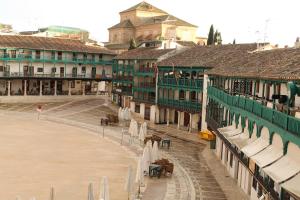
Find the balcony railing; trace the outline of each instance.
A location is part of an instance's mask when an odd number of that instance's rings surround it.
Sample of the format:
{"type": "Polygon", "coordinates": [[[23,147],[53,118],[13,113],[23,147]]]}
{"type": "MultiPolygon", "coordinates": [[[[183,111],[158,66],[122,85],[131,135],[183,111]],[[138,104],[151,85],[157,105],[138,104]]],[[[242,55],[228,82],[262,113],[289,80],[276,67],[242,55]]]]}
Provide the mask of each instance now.
{"type": "Polygon", "coordinates": [[[211,86],[209,86],[208,89],[208,95],[221,101],[230,106],[237,107],[247,111],[274,124],[283,129],[295,135],[300,137],[300,119],[294,117],[287,114],[265,106],[259,102],[255,100],[244,98],[246,97],[238,96],[233,96],[221,90],[211,86]]]}
{"type": "Polygon", "coordinates": [[[169,87],[184,88],[189,89],[193,89],[202,90],[203,88],[203,80],[199,79],[184,79],[166,78],[159,78],[158,83],[159,86],[169,87]]]}
{"type": "Polygon", "coordinates": [[[111,75],[108,74],[103,76],[102,74],[72,74],[54,73],[45,74],[41,73],[24,73],[14,72],[8,73],[10,72],[5,72],[1,75],[0,73],[0,77],[9,78],[70,78],[89,79],[102,79],[109,80],[111,79],[111,75]]]}
{"type": "Polygon", "coordinates": [[[159,105],[167,107],[174,108],[181,110],[195,113],[197,112],[201,112],[201,103],[196,101],[177,100],[170,99],[159,99],[158,102],[159,105]]]}
{"type": "Polygon", "coordinates": [[[135,75],[142,76],[153,76],[155,75],[155,71],[154,68],[146,67],[141,66],[135,73],[135,75]]]}
{"type": "Polygon", "coordinates": [[[126,76],[114,75],[112,76],[113,82],[133,82],[133,76],[126,76]]]}
{"type": "Polygon", "coordinates": [[[108,65],[112,65],[112,61],[108,61],[100,60],[97,61],[93,59],[82,59],[66,58],[62,56],[57,56],[57,58],[50,56],[44,56],[34,57],[31,55],[22,55],[12,56],[8,54],[1,54],[0,57],[0,61],[16,61],[20,62],[24,61],[35,62],[54,62],[52,63],[59,62],[66,63],[87,64],[91,64],[108,65]]]}
{"type": "Polygon", "coordinates": [[[133,99],[133,101],[144,103],[155,104],[155,98],[153,97],[147,97],[135,96],[133,99]]]}

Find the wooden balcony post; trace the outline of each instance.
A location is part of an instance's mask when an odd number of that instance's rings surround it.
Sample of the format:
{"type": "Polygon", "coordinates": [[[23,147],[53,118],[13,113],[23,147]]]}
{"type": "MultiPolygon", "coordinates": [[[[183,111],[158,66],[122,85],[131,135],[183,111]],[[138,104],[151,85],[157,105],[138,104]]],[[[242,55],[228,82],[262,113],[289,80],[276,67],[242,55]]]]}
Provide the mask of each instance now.
{"type": "Polygon", "coordinates": [[[42,96],[42,90],[43,92],[42,87],[42,80],[40,80],[40,88],[39,95],[42,96]]]}
{"type": "Polygon", "coordinates": [[[24,96],[27,96],[27,80],[24,80],[24,96]]]}
{"type": "Polygon", "coordinates": [[[54,87],[54,96],[57,96],[57,80],[55,80],[54,84],[55,82],[54,87]]]}
{"type": "Polygon", "coordinates": [[[9,79],[7,83],[8,90],[6,91],[8,91],[7,95],[10,96],[11,94],[11,81],[9,79]]]}

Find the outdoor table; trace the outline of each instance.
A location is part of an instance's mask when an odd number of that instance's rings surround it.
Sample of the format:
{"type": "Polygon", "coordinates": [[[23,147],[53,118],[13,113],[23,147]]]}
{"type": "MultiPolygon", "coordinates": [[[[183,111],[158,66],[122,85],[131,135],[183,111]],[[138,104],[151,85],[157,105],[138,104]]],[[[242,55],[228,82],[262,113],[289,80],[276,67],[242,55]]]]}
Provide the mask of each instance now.
{"type": "Polygon", "coordinates": [[[160,178],[162,167],[160,165],[154,164],[150,164],[149,169],[149,177],[153,177],[158,176],[156,177],[160,178]]]}

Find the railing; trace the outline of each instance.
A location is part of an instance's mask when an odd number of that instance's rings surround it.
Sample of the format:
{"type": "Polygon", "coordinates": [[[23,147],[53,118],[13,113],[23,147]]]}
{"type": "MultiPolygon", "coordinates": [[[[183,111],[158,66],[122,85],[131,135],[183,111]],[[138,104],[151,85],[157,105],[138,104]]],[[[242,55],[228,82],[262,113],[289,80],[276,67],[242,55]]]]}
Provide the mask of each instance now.
{"type": "Polygon", "coordinates": [[[135,96],[133,99],[133,101],[141,102],[153,104],[155,103],[155,98],[149,97],[148,98],[146,97],[135,96]]]}
{"type": "Polygon", "coordinates": [[[200,112],[201,110],[201,104],[200,102],[192,101],[181,100],[165,99],[159,99],[158,102],[159,105],[169,107],[174,108],[185,111],[192,112],[200,112]]]}
{"type": "Polygon", "coordinates": [[[0,56],[0,60],[3,61],[16,61],[20,62],[24,61],[35,62],[60,62],[64,63],[89,64],[109,65],[110,65],[114,62],[110,61],[100,60],[96,61],[95,59],[77,59],[71,58],[71,59],[63,57],[64,56],[57,56],[57,58],[50,56],[51,57],[45,56],[34,57],[31,55],[23,55],[11,56],[8,54],[1,54],[0,56]]]}
{"type": "Polygon", "coordinates": [[[121,94],[132,95],[132,88],[124,87],[116,87],[118,88],[114,88],[112,91],[112,93],[121,94]]]}
{"type": "Polygon", "coordinates": [[[136,86],[138,87],[134,86],[133,89],[134,91],[145,92],[155,92],[155,87],[142,87],[136,86]]]}
{"type": "Polygon", "coordinates": [[[166,78],[159,78],[158,83],[159,86],[176,87],[186,88],[190,89],[191,88],[199,90],[202,90],[203,86],[203,80],[199,79],[184,79],[166,78]]]}
{"type": "Polygon", "coordinates": [[[111,79],[111,75],[109,74],[105,75],[99,74],[71,74],[53,73],[46,74],[40,73],[24,73],[14,72],[8,73],[10,72],[4,72],[2,76],[1,74],[0,77],[11,78],[70,78],[89,79],[102,79],[109,80],[111,79]]]}
{"type": "Polygon", "coordinates": [[[133,76],[127,76],[113,75],[112,78],[114,82],[132,82],[133,80],[133,76]]]}
{"type": "Polygon", "coordinates": [[[211,86],[209,86],[208,89],[208,95],[216,98],[229,105],[230,106],[238,107],[247,111],[270,122],[287,131],[295,135],[300,136],[300,119],[294,117],[282,112],[280,112],[274,109],[266,107],[259,102],[255,100],[244,98],[246,97],[238,96],[232,96],[223,91],[218,89],[211,86]]]}

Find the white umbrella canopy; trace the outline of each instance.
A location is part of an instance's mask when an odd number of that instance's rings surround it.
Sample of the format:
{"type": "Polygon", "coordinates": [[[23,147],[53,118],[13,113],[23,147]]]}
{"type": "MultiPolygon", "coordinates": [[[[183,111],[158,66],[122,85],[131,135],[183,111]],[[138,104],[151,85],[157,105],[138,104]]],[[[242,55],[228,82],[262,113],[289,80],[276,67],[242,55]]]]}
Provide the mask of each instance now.
{"type": "Polygon", "coordinates": [[[131,119],[128,131],[129,134],[132,134],[133,126],[135,120],[133,119],[131,119]]]}
{"type": "Polygon", "coordinates": [[[120,107],[118,111],[118,116],[119,120],[122,120],[122,115],[121,117],[122,113],[122,108],[120,107]]]}
{"type": "Polygon", "coordinates": [[[143,159],[144,158],[140,157],[139,156],[137,169],[136,173],[136,177],[135,182],[138,183],[139,183],[139,185],[143,184],[144,180],[144,174],[143,163],[143,159]]]}
{"type": "Polygon", "coordinates": [[[142,160],[142,168],[144,170],[142,170],[144,174],[145,171],[148,172],[151,160],[150,157],[150,152],[148,146],[145,146],[143,151],[142,160]]]}
{"type": "Polygon", "coordinates": [[[133,190],[133,177],[132,166],[129,166],[128,169],[128,171],[125,183],[125,190],[128,194],[128,198],[130,196],[133,190]]]}
{"type": "Polygon", "coordinates": [[[93,187],[92,183],[90,183],[88,187],[88,200],[94,200],[93,187]]]}
{"type": "Polygon", "coordinates": [[[99,200],[109,200],[109,190],[108,181],[107,177],[102,177],[100,192],[100,195],[99,200]]]}
{"type": "Polygon", "coordinates": [[[147,123],[145,121],[142,125],[144,131],[144,135],[147,136],[147,123]]]}
{"type": "Polygon", "coordinates": [[[129,113],[128,115],[129,112],[127,106],[124,110],[124,120],[129,120],[129,113]]]}
{"type": "Polygon", "coordinates": [[[133,137],[137,137],[138,135],[138,124],[135,120],[133,123],[131,135],[133,137]]]}
{"type": "Polygon", "coordinates": [[[156,140],[153,145],[153,147],[151,153],[151,162],[154,162],[159,159],[159,155],[158,144],[156,140]]]}
{"type": "Polygon", "coordinates": [[[142,143],[144,141],[145,137],[143,125],[141,125],[139,133],[139,139],[142,143]]]}

